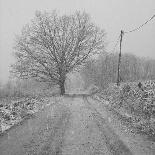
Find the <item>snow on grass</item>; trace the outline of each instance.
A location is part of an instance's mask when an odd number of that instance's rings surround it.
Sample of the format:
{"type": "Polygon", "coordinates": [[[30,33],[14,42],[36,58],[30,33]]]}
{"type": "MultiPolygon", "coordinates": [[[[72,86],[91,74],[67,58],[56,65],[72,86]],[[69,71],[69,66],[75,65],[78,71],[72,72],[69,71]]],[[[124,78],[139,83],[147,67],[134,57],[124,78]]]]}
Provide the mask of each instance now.
{"type": "Polygon", "coordinates": [[[96,95],[97,96],[94,97],[104,103],[102,104],[108,105],[112,108],[124,118],[130,119],[131,124],[137,129],[137,132],[141,132],[148,135],[148,136],[155,137],[155,82],[153,81],[144,81],[142,82],[141,83],[141,87],[138,86],[139,82],[124,83],[119,86],[119,87],[114,84],[109,85],[109,87],[96,95]]]}
{"type": "Polygon", "coordinates": [[[20,98],[17,100],[4,100],[3,103],[0,104],[0,133],[2,133],[7,130],[11,128],[13,126],[19,123],[25,119],[26,118],[28,118],[35,113],[43,109],[47,106],[54,103],[55,101],[48,98],[45,98],[34,97],[30,98],[20,98]]]}

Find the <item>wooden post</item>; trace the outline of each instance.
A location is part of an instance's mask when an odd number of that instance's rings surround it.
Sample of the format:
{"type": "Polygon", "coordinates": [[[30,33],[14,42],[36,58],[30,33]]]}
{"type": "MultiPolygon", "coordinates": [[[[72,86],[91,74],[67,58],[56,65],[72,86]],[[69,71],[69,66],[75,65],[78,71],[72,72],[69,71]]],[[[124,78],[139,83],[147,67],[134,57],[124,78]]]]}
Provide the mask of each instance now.
{"type": "Polygon", "coordinates": [[[124,33],[123,29],[122,31],[121,29],[120,40],[120,50],[118,64],[118,69],[117,82],[117,86],[121,85],[120,84],[120,71],[121,57],[122,44],[122,40],[124,33]]]}

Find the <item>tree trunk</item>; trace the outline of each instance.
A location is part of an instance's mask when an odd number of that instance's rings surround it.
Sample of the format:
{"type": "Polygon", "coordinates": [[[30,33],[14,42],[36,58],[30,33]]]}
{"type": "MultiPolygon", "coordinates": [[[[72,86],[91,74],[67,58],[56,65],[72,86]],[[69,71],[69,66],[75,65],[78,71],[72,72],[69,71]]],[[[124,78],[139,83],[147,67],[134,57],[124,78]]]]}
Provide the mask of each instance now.
{"type": "Polygon", "coordinates": [[[64,95],[65,93],[65,81],[61,81],[63,82],[60,82],[60,95],[64,95]]]}

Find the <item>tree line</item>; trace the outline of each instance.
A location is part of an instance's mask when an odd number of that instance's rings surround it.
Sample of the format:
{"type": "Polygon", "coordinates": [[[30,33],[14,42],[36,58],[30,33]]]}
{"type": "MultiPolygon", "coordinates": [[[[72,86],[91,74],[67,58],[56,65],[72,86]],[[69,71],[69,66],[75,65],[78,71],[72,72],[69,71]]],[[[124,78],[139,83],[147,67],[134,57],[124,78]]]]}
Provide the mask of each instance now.
{"type": "MultiPolygon", "coordinates": [[[[102,88],[104,88],[110,83],[116,83],[117,79],[118,63],[118,53],[105,53],[94,59],[90,59],[85,66],[82,71],[82,75],[85,80],[87,86],[92,83],[102,88]]],[[[155,80],[155,60],[149,58],[145,58],[134,56],[136,55],[126,53],[122,55],[120,70],[120,78],[121,82],[132,82],[140,80],[155,80]]]]}

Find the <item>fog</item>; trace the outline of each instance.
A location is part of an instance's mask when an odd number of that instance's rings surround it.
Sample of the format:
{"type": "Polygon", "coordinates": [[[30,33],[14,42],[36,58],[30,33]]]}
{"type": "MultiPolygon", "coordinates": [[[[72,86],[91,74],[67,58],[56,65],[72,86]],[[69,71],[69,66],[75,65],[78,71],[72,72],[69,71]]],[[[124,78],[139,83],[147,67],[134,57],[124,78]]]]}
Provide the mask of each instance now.
{"type": "MultiPolygon", "coordinates": [[[[70,14],[78,10],[83,10],[91,15],[93,21],[100,27],[104,29],[107,34],[106,42],[108,43],[106,49],[110,52],[115,44],[121,29],[127,31],[136,27],[140,25],[150,18],[155,12],[154,5],[155,7],[155,0],[93,0],[12,0],[0,0],[0,81],[6,82],[9,76],[9,65],[15,61],[12,54],[13,50],[15,35],[20,33],[21,30],[24,25],[30,22],[33,17],[36,10],[47,11],[57,10],[61,14],[70,14]]],[[[155,19],[138,31],[125,35],[123,41],[122,52],[134,53],[135,55],[148,57],[155,58],[155,43],[154,45],[155,37],[155,19]]],[[[115,51],[117,51],[117,47],[115,51]]]]}

